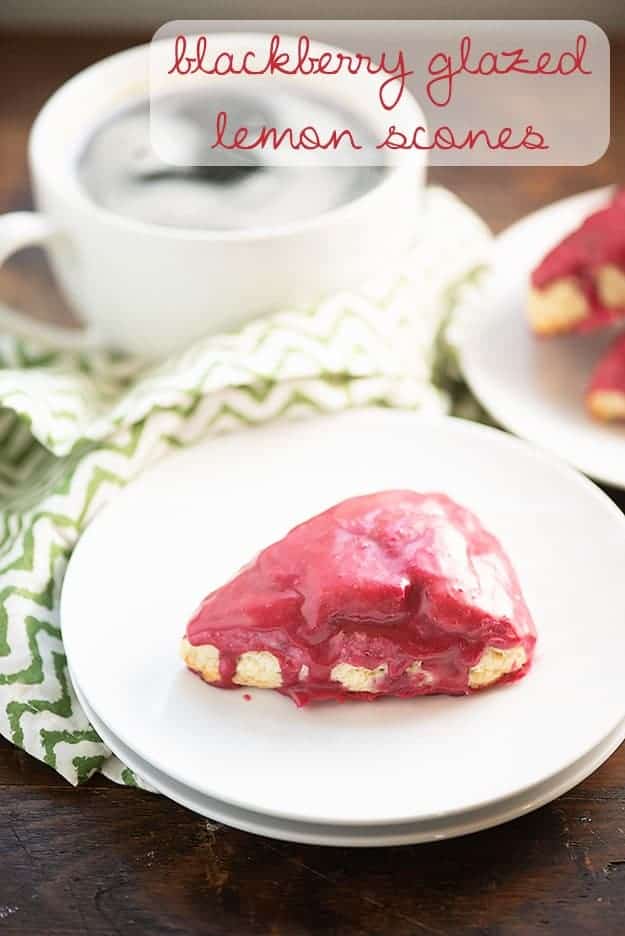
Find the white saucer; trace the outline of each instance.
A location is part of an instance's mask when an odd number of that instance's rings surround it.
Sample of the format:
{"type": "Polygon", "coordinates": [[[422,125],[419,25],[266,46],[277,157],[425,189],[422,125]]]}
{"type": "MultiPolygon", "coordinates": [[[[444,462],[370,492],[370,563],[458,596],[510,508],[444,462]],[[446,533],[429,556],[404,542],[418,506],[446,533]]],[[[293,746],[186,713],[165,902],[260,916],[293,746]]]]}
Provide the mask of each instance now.
{"type": "Polygon", "coordinates": [[[497,237],[493,251],[493,280],[487,294],[463,331],[460,348],[463,371],[473,392],[499,423],[519,435],[555,453],[589,475],[605,483],[625,488],[625,426],[605,425],[592,421],[585,408],[584,392],[594,365],[614,336],[614,328],[588,335],[536,339],[530,332],[526,316],[526,302],[529,274],[548,250],[592,212],[607,202],[611,190],[602,189],[565,199],[529,215],[497,237]]]}
{"type": "Polygon", "coordinates": [[[625,737],[625,720],[596,748],[566,771],[546,783],[540,784],[520,796],[483,809],[457,816],[413,824],[370,827],[326,826],[274,818],[240,809],[198,793],[170,778],[142,759],[123,744],[101,721],[72,677],[77,696],[93,726],[113,752],[156,790],[179,804],[198,814],[244,831],[286,841],[328,846],[381,847],[422,843],[460,836],[495,826],[526,814],[555,799],[582,781],[601,765],[619,746],[625,737]]]}
{"type": "Polygon", "coordinates": [[[163,461],[121,492],[87,529],[70,561],[62,594],[61,619],[68,662],[100,718],[125,745],[168,776],[206,796],[258,813],[326,825],[382,825],[421,822],[491,806],[561,773],[601,743],[625,717],[625,585],[622,570],[625,547],[625,517],[599,489],[568,467],[506,433],[458,420],[427,421],[406,412],[368,410],[249,430],[206,442],[163,461]],[[176,658],[185,622],[203,595],[228,577],[259,550],[305,518],[347,496],[393,487],[444,491],[473,509],[500,538],[516,567],[539,632],[537,656],[530,674],[519,682],[465,698],[438,697],[320,705],[298,710],[290,700],[274,692],[225,691],[206,686],[176,658]]]}

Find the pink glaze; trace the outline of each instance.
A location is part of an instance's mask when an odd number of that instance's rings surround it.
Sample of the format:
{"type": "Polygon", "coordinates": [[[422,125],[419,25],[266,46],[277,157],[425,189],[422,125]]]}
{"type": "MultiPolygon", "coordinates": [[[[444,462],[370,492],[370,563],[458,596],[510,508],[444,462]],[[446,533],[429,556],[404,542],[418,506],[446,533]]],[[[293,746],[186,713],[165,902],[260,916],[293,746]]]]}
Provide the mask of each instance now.
{"type": "Polygon", "coordinates": [[[597,392],[613,392],[625,394],[625,334],[621,334],[610,344],[607,350],[598,362],[592,374],[588,389],[588,395],[597,392]]]}
{"type": "Polygon", "coordinates": [[[586,297],[590,308],[589,315],[571,330],[577,332],[588,332],[621,318],[625,315],[625,308],[607,308],[599,300],[593,275],[599,267],[608,264],[616,266],[625,271],[625,191],[618,190],[608,206],[592,214],[573,232],[565,238],[547,254],[531,276],[532,285],[538,289],[544,288],[556,280],[566,277],[573,277],[586,297]]]}
{"type": "Polygon", "coordinates": [[[285,538],[267,548],[232,580],[206,597],[188,624],[186,635],[192,645],[212,644],[220,650],[220,687],[232,687],[237,659],[245,651],[270,651],[280,660],[283,691],[301,705],[320,699],[373,698],[372,694],[348,693],[331,676],[332,667],[341,662],[369,669],[388,663],[388,674],[377,687],[377,695],[414,696],[436,693],[464,694],[469,692],[468,673],[487,647],[508,648],[522,643],[528,656],[524,667],[505,677],[506,681],[522,677],[529,667],[536,637],[533,624],[515,573],[501,545],[470,512],[443,494],[422,494],[397,489],[346,500],[294,528],[285,538]],[[422,661],[422,674],[409,675],[404,671],[416,660],[422,661]],[[308,678],[300,678],[301,667],[308,667],[308,678]]]}

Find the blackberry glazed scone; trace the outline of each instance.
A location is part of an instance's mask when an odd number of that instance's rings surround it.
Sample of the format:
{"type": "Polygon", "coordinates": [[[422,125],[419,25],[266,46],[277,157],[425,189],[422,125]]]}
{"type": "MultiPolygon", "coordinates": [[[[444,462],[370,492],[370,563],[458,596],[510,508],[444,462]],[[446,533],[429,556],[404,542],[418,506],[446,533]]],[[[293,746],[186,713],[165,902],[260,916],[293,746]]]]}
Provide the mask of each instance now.
{"type": "Polygon", "coordinates": [[[242,686],[274,689],[292,698],[299,706],[320,700],[373,699],[383,696],[413,697],[437,693],[460,695],[521,678],[530,666],[537,636],[514,569],[497,539],[485,530],[475,515],[443,494],[421,494],[406,490],[392,490],[348,499],[292,529],[283,539],[268,547],[227,584],[208,595],[188,623],[181,650],[186,665],[208,683],[221,688],[242,686]]]}
{"type": "Polygon", "coordinates": [[[528,317],[533,331],[539,335],[589,332],[625,317],[625,194],[620,190],[606,207],[592,214],[575,230],[550,251],[532,273],[528,301],[528,317]]]}
{"type": "Polygon", "coordinates": [[[593,417],[600,421],[607,422],[625,420],[625,334],[620,334],[610,345],[596,365],[591,376],[586,395],[587,408],[593,417]]]}

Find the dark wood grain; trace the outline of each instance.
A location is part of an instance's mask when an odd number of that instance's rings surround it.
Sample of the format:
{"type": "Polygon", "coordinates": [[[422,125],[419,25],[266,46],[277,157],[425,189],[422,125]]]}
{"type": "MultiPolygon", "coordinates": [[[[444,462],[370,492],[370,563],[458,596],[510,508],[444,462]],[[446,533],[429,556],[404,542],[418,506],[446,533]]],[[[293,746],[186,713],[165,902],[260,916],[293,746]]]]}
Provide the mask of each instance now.
{"type": "MultiPolygon", "coordinates": [[[[213,934],[217,936],[310,936],[317,933],[356,936],[435,934],[619,934],[625,932],[625,749],[621,749],[589,779],[558,801],[505,826],[450,842],[384,850],[327,849],[274,842],[209,823],[156,796],[116,787],[99,777],[76,791],[46,768],[0,740],[0,934],[64,934],[213,934]]],[[[117,49],[145,39],[14,36],[3,42],[0,91],[0,212],[31,206],[25,157],[27,133],[35,113],[52,90],[80,68],[117,49]]],[[[530,210],[561,196],[625,178],[625,113],[619,101],[613,142],[606,156],[594,166],[578,169],[439,169],[430,176],[459,193],[498,230],[530,210]]],[[[45,319],[63,321],[69,317],[40,260],[26,252],[0,274],[0,296],[45,319]]],[[[625,87],[625,44],[618,44],[613,55],[615,89],[625,87]]],[[[625,497],[613,495],[625,510],[625,497]]]]}

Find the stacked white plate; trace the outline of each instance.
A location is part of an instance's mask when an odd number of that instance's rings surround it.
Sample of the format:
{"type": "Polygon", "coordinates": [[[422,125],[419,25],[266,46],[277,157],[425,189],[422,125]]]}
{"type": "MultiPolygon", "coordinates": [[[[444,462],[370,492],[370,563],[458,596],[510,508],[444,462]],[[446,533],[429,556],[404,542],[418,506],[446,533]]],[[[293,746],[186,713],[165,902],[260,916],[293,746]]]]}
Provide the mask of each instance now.
{"type": "Polygon", "coordinates": [[[294,424],[277,424],[212,440],[167,459],[126,488],[91,524],[72,557],[66,576],[61,611],[64,641],[75,688],[94,726],[114,752],[159,791],[194,811],[235,827],[286,840],[335,845],[386,845],[426,841],[458,835],[504,822],[540,806],[581,781],[611,754],[625,736],[625,576],[625,517],[597,487],[552,457],[496,430],[452,419],[429,422],[411,413],[363,410],[294,424]],[[467,697],[323,704],[298,710],[289,699],[269,690],[225,691],[207,686],[186,670],[177,653],[186,621],[202,597],[292,526],[345,497],[391,488],[443,491],[472,510],[498,536],[516,568],[539,634],[535,663],[524,680],[467,697]]]}

